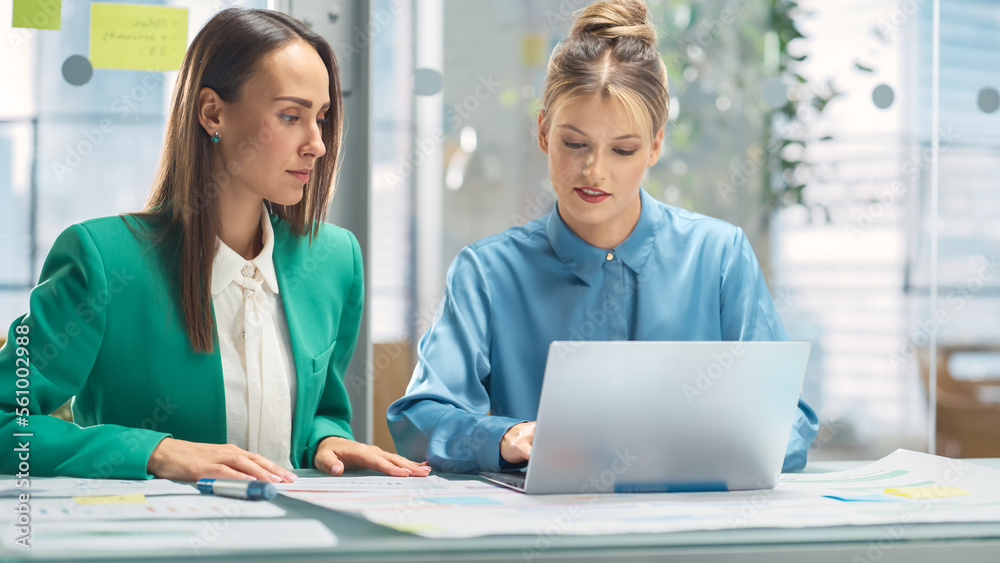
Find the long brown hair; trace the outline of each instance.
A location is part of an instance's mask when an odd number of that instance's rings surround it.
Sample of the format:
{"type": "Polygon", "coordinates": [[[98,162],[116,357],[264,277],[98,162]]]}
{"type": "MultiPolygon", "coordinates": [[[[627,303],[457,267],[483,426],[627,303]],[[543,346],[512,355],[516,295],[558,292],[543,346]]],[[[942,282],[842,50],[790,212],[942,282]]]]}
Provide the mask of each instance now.
{"type": "Polygon", "coordinates": [[[666,70],[657,49],[658,44],[656,30],[649,21],[646,4],[639,0],[612,0],[593,4],[584,9],[575,21],[568,36],[555,50],[549,60],[542,103],[544,124],[550,127],[552,117],[560,106],[584,96],[594,96],[613,99],[625,109],[639,125],[647,124],[651,138],[665,126],[668,117],[669,101],[666,70]]]}
{"type": "Polygon", "coordinates": [[[213,170],[211,138],[198,122],[198,102],[200,89],[209,87],[230,104],[239,100],[244,86],[266,55],[299,38],[314,47],[328,70],[331,105],[327,121],[322,127],[322,139],[327,149],[326,157],[317,159],[314,173],[300,202],[292,206],[270,205],[271,211],[288,223],[291,232],[298,236],[315,235],[324,217],[332,195],[342,127],[341,87],[336,57],[327,41],[295,19],[278,11],[232,8],[219,11],[199,32],[188,49],[178,74],[158,171],[142,214],[158,227],[161,242],[177,234],[180,277],[180,303],[190,341],[196,350],[209,353],[213,347],[213,320],[211,309],[210,283],[220,224],[217,194],[221,186],[229,181],[229,170],[213,170]]]}

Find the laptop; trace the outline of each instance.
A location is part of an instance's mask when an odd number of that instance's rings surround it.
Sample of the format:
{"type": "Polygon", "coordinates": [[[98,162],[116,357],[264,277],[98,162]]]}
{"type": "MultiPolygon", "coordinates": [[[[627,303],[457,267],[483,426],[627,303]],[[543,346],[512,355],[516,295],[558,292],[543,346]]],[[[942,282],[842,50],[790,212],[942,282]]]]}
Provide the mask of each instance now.
{"type": "Polygon", "coordinates": [[[807,342],[716,341],[712,342],[554,341],[549,347],[530,460],[526,470],[516,473],[480,473],[488,481],[530,494],[570,494],[749,490],[773,488],[777,483],[795,416],[811,345],[807,342]]]}

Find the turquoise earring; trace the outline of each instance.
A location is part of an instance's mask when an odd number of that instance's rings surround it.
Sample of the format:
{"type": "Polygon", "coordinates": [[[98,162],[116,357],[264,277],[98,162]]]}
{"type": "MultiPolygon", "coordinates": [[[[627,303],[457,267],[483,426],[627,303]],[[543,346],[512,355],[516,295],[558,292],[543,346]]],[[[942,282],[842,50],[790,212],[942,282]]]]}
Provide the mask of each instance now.
{"type": "Polygon", "coordinates": [[[219,143],[221,139],[220,134],[219,132],[215,132],[215,133],[211,138],[212,142],[216,144],[218,144],[219,143]]]}

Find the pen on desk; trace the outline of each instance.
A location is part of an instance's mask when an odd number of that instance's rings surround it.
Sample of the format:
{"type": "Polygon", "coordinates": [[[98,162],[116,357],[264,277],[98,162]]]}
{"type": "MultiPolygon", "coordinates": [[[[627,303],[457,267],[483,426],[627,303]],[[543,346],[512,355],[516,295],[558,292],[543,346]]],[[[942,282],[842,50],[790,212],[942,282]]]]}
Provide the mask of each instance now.
{"type": "Polygon", "coordinates": [[[218,479],[201,479],[195,484],[201,493],[241,499],[254,500],[272,500],[277,494],[277,489],[269,483],[261,481],[253,481],[218,479]]]}

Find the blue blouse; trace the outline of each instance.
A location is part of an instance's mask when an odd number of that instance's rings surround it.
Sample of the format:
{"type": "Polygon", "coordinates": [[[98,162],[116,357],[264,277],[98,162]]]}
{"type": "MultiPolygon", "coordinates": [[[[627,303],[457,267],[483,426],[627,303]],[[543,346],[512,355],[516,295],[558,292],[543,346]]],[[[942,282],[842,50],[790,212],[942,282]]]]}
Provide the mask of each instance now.
{"type": "MultiPolygon", "coordinates": [[[[658,202],[642,189],[640,218],[629,238],[610,251],[590,245],[570,230],[555,209],[546,217],[504,231],[462,249],[449,269],[444,299],[429,330],[420,338],[418,362],[405,395],[388,407],[387,420],[399,454],[414,460],[427,459],[436,470],[448,472],[496,471],[513,467],[499,456],[499,442],[506,431],[515,424],[536,419],[548,347],[554,340],[649,340],[654,341],[788,340],[752,249],[742,230],[728,223],[658,202]]],[[[801,399],[783,465],[784,471],[805,467],[807,450],[818,430],[817,416],[801,399]]]]}

